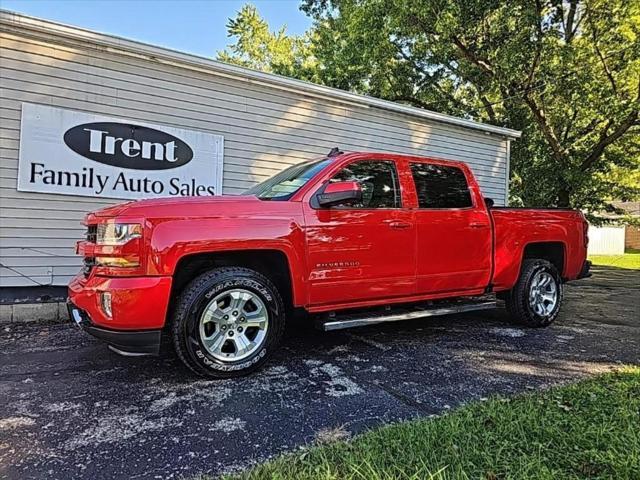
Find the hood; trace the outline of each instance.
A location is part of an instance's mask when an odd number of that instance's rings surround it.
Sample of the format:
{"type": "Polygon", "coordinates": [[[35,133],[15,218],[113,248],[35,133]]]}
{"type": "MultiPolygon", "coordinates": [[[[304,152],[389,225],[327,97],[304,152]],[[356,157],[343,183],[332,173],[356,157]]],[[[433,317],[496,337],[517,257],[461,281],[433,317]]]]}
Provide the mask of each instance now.
{"type": "Polygon", "coordinates": [[[112,206],[93,212],[92,215],[103,218],[108,217],[166,218],[171,217],[205,217],[231,215],[251,211],[265,203],[254,196],[238,196],[229,195],[225,196],[189,197],[180,197],[148,199],[124,203],[112,206]]]}

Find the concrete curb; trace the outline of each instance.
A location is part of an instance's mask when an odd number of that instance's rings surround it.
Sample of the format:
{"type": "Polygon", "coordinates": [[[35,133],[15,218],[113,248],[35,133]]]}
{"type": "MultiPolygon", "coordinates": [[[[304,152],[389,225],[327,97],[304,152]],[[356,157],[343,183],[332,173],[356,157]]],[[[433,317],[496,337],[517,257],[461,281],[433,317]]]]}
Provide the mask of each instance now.
{"type": "Polygon", "coordinates": [[[28,303],[0,304],[0,324],[43,322],[65,322],[69,320],[66,302],[42,302],[38,303],[28,303]]]}

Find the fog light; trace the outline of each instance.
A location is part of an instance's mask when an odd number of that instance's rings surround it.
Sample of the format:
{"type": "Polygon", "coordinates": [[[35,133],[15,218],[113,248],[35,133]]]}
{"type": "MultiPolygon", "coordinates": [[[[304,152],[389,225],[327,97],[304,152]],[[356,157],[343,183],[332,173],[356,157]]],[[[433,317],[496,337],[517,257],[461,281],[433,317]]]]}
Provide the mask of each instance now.
{"type": "Polygon", "coordinates": [[[101,305],[102,309],[106,315],[110,318],[112,318],[112,297],[110,292],[102,292],[100,297],[101,301],[101,305]]]}

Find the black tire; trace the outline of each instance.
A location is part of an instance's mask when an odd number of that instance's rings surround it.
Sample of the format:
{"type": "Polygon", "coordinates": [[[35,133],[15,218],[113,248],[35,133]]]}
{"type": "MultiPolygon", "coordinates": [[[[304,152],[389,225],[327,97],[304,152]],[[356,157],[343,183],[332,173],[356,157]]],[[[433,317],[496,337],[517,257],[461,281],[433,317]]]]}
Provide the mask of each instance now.
{"type": "Polygon", "coordinates": [[[505,301],[507,309],[513,321],[520,324],[530,327],[537,328],[545,327],[551,324],[558,316],[561,306],[563,298],[563,284],[559,273],[554,265],[546,260],[538,259],[526,259],[523,263],[518,281],[512,290],[506,296],[505,301]],[[529,297],[533,281],[541,271],[550,274],[554,281],[557,292],[557,299],[555,305],[549,313],[541,315],[535,311],[530,302],[529,297]]]}
{"type": "Polygon", "coordinates": [[[186,286],[177,300],[172,319],[172,334],[175,351],[184,364],[198,375],[214,378],[228,378],[246,375],[260,368],[268,359],[271,353],[276,349],[282,338],[285,324],[285,308],[281,297],[277,289],[267,277],[251,269],[239,267],[224,267],[211,270],[197,277],[186,286]],[[222,360],[212,355],[204,345],[200,333],[200,319],[212,298],[232,289],[242,289],[258,296],[268,311],[268,326],[264,340],[259,348],[249,356],[237,361],[222,360]]]}

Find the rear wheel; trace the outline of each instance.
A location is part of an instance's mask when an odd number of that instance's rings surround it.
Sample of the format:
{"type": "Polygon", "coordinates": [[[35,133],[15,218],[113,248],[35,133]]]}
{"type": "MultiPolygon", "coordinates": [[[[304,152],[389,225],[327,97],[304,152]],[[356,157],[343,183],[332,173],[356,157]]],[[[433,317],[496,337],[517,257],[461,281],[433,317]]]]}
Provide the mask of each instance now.
{"type": "Polygon", "coordinates": [[[563,285],[559,274],[555,266],[546,260],[536,259],[529,259],[524,261],[519,279],[511,292],[507,295],[506,302],[507,310],[514,321],[530,327],[545,327],[552,323],[558,315],[563,298],[563,285]]]}
{"type": "Polygon", "coordinates": [[[214,269],[199,276],[184,289],[177,302],[173,319],[173,339],[175,350],[183,362],[197,374],[215,378],[227,378],[248,374],[263,365],[282,338],[285,320],[283,302],[276,288],[268,278],[250,269],[238,267],[227,267],[214,269]]]}

